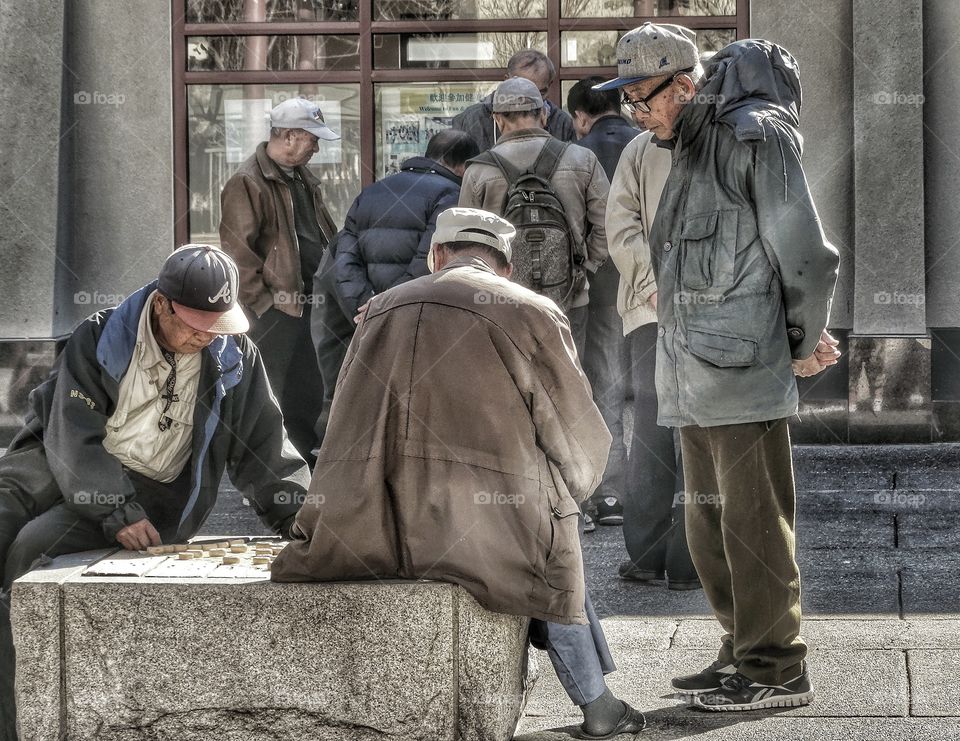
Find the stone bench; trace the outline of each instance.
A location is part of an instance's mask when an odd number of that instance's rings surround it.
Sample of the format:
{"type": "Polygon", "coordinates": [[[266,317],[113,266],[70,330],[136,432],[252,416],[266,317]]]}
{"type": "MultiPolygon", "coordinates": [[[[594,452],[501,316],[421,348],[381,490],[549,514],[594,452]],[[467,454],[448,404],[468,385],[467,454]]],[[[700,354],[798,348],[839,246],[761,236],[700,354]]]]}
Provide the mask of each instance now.
{"type": "Polygon", "coordinates": [[[370,741],[387,738],[408,741],[503,741],[512,738],[535,674],[534,658],[527,660],[526,619],[487,612],[458,586],[439,582],[364,582],[316,584],[274,584],[265,579],[94,577],[82,572],[111,552],[99,551],[62,557],[22,577],[13,586],[12,619],[17,656],[17,693],[22,741],[53,741],[61,738],[104,741],[316,740],[370,741]]]}

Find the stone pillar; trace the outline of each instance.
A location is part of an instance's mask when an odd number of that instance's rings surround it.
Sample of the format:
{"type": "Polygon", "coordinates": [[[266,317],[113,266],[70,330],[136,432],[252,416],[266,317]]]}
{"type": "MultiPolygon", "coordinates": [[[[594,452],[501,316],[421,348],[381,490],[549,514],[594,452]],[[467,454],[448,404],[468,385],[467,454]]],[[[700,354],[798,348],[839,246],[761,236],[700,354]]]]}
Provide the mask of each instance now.
{"type": "Polygon", "coordinates": [[[926,336],[925,290],[923,146],[923,39],[922,0],[853,0],[853,12],[855,173],[856,201],[854,332],[859,335],[926,336]]]}
{"type": "Polygon", "coordinates": [[[3,112],[3,124],[0,128],[0,249],[4,263],[0,275],[0,339],[46,338],[51,334],[54,294],[54,277],[57,261],[58,175],[60,167],[61,93],[65,71],[61,64],[64,39],[64,5],[63,1],[50,0],[44,2],[0,3],[0,108],[3,112]]]}
{"type": "Polygon", "coordinates": [[[66,333],[90,313],[110,305],[155,277],[161,263],[174,247],[171,5],[163,2],[130,2],[126,0],[73,0],[68,4],[66,20],[68,31],[63,60],[67,71],[64,88],[63,161],[67,164],[60,204],[61,213],[54,332],[66,333]]]}

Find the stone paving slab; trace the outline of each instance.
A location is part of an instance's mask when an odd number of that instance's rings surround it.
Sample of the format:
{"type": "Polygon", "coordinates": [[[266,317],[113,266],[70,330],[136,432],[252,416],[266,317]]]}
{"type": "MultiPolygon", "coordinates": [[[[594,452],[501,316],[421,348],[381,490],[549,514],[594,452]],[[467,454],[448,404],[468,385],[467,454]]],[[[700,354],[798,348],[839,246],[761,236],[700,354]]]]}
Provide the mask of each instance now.
{"type": "Polygon", "coordinates": [[[960,700],[958,702],[957,681],[960,676],[960,650],[914,650],[908,651],[908,659],[912,689],[912,716],[960,716],[960,700]]]}
{"type": "MultiPolygon", "coordinates": [[[[811,649],[881,650],[888,649],[960,649],[960,619],[948,620],[857,620],[808,618],[803,621],[802,635],[811,649]]],[[[673,649],[711,649],[718,647],[722,631],[714,621],[700,620],[681,620],[673,637],[672,645],[673,649]]]]}

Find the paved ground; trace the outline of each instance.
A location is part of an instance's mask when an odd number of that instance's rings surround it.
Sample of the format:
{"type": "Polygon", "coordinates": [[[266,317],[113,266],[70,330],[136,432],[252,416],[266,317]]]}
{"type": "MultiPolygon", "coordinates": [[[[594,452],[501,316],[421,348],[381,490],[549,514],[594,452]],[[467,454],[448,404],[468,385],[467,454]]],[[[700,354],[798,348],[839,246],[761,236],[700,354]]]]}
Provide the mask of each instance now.
{"type": "MultiPolygon", "coordinates": [[[[847,447],[802,446],[795,449],[798,485],[798,554],[803,576],[804,634],[811,648],[809,662],[818,697],[810,708],[717,716],[690,710],[669,692],[669,677],[702,668],[714,658],[719,632],[701,592],[676,592],[617,579],[616,566],[625,556],[620,529],[607,527],[585,536],[584,553],[592,596],[603,621],[620,670],[609,678],[614,691],[648,714],[648,739],[882,739],[887,740],[960,739],[960,712],[955,688],[960,677],[960,465],[960,445],[847,447]]],[[[563,694],[544,656],[541,676],[522,722],[516,741],[548,741],[568,738],[561,730],[576,723],[578,713],[563,694]]],[[[259,523],[235,496],[225,497],[204,528],[211,533],[259,531],[259,523]]]]}

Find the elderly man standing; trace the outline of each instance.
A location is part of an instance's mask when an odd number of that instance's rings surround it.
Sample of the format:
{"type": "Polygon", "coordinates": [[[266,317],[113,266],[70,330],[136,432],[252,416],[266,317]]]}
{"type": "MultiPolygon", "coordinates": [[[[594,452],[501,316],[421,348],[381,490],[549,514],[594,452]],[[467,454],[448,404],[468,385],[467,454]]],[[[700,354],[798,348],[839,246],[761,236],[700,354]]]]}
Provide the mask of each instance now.
{"type": "Polygon", "coordinates": [[[273,398],[257,348],[243,334],[248,322],[237,302],[238,275],[235,263],[217,248],[190,244],[169,255],[157,279],[114,308],[96,313],[80,325],[66,343],[48,380],[32,392],[26,423],[0,461],[0,568],[3,578],[0,609],[0,738],[15,740],[14,659],[9,618],[10,585],[40,558],[119,545],[130,550],[192,538],[213,508],[225,468],[238,489],[247,495],[264,523],[277,533],[288,534],[310,476],[305,464],[285,438],[280,412],[273,398]]]}
{"type": "MultiPolygon", "coordinates": [[[[545,97],[556,76],[556,70],[552,61],[543,53],[534,49],[525,49],[516,53],[508,60],[506,78],[523,78],[533,83],[545,100],[544,110],[545,114],[544,128],[549,134],[562,141],[575,141],[576,134],[571,117],[558,106],[546,101],[545,97]]],[[[498,143],[502,130],[494,118],[493,93],[481,100],[453,118],[452,127],[468,134],[476,141],[481,151],[486,151],[498,143]]]]}
{"type": "Polygon", "coordinates": [[[434,272],[379,294],[370,301],[345,359],[325,439],[313,477],[310,500],[298,516],[293,541],[276,559],[271,577],[277,581],[313,581],[374,578],[435,579],[459,583],[489,610],[531,617],[531,642],[547,651],[569,696],[583,711],[582,739],[607,738],[643,730],[644,717],[611,694],[603,676],[615,669],[600,626],[586,593],[578,530],[579,504],[599,485],[611,441],[576,358],[568,323],[554,302],[510,282],[512,226],[492,213],[455,207],[439,215],[430,256],[434,272]]]}
{"type": "Polygon", "coordinates": [[[672,150],[672,164],[649,236],[658,293],[657,387],[660,425],[680,427],[686,494],[686,524],[691,556],[724,634],[717,661],[699,673],[673,679],[674,688],[695,694],[695,706],[707,710],[743,710],[808,704],[814,694],[805,664],[806,646],[800,636],[800,576],[794,555],[795,492],[787,418],[798,411],[796,376],[811,376],[837,361],[836,342],[826,331],[839,261],[838,252],[826,242],[800,161],[799,109],[800,87],[796,61],[786,50],[763,40],[736,41],[715,55],[704,75],[692,31],[676,25],[648,23],[626,34],[618,44],[618,77],[600,87],[623,89],[624,99],[660,145],[672,150]]]}
{"type": "Polygon", "coordinates": [[[222,248],[233,257],[240,269],[240,300],[251,320],[250,336],[260,348],[293,445],[309,463],[319,442],[317,423],[323,407],[321,376],[310,335],[313,279],[325,250],[337,230],[323,202],[320,182],[306,165],[319,148],[318,141],[340,138],[326,126],[320,108],[304,98],[293,98],[278,105],[270,112],[270,135],[227,182],[221,195],[222,211],[220,233],[222,248]]]}

